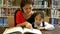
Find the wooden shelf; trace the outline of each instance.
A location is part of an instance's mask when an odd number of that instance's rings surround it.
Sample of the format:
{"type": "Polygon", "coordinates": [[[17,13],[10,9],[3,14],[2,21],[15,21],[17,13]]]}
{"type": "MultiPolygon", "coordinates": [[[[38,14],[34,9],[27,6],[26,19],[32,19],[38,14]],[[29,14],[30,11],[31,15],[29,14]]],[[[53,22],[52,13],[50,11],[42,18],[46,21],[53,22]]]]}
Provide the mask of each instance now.
{"type": "Polygon", "coordinates": [[[1,17],[14,17],[12,16],[0,16],[1,17]]]}
{"type": "Polygon", "coordinates": [[[33,6],[33,9],[52,9],[50,7],[46,8],[40,7],[36,7],[34,8],[33,6]]]}
{"type": "Polygon", "coordinates": [[[46,18],[52,18],[50,17],[43,17],[46,18]]]}
{"type": "Polygon", "coordinates": [[[3,8],[21,8],[18,6],[12,6],[10,7],[0,7],[3,8]]]}

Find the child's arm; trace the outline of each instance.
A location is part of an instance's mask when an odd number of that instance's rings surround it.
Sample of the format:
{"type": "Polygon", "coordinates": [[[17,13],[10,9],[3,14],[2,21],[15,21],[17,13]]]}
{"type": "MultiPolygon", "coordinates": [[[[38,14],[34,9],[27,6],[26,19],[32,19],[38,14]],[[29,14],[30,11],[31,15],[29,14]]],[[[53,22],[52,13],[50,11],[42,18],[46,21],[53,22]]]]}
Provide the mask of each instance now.
{"type": "Polygon", "coordinates": [[[53,30],[55,27],[53,25],[46,22],[43,23],[45,23],[45,27],[37,27],[37,29],[42,30],[53,30]]]}
{"type": "Polygon", "coordinates": [[[40,27],[36,29],[42,30],[46,29],[44,28],[46,27],[40,27]]]}
{"type": "Polygon", "coordinates": [[[45,30],[53,30],[54,28],[54,26],[53,25],[46,22],[45,23],[45,28],[44,26],[45,30]]]}

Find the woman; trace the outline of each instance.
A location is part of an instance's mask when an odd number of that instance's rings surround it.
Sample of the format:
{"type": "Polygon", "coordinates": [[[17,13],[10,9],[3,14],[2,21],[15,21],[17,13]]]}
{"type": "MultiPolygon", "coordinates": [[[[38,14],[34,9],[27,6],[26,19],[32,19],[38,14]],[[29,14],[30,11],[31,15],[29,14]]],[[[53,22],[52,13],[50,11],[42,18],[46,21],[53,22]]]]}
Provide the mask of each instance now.
{"type": "Polygon", "coordinates": [[[32,0],[21,0],[21,2],[20,6],[21,10],[18,10],[15,15],[15,20],[16,26],[19,26],[24,27],[24,26],[28,28],[32,28],[32,26],[29,22],[29,18],[31,17],[32,13],[32,4],[33,6],[32,0]]]}

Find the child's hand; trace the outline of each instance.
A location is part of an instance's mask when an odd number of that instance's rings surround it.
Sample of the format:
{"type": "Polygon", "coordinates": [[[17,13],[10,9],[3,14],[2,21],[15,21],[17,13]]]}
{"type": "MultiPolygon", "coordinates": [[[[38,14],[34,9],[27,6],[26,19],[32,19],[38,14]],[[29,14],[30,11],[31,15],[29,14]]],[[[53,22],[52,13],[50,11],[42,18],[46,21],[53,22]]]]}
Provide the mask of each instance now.
{"type": "Polygon", "coordinates": [[[37,29],[41,30],[46,29],[44,27],[40,27],[37,29]]]}

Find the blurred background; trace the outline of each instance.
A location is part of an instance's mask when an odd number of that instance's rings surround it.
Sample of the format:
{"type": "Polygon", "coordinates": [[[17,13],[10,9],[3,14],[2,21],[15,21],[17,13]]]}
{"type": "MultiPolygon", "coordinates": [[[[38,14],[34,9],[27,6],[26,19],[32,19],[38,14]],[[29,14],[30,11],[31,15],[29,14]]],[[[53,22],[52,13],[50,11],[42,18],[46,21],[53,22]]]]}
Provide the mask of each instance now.
{"type": "MultiPolygon", "coordinates": [[[[55,25],[60,25],[60,0],[32,0],[33,4],[34,3],[32,11],[33,9],[34,12],[39,11],[43,11],[44,13],[44,20],[49,23],[55,25]]],[[[19,5],[20,7],[20,1],[22,0],[0,0],[0,27],[5,27],[14,26],[14,14],[17,9],[20,9],[19,5]]]]}

